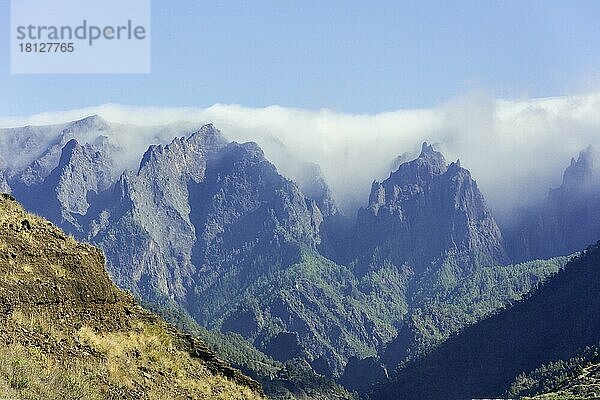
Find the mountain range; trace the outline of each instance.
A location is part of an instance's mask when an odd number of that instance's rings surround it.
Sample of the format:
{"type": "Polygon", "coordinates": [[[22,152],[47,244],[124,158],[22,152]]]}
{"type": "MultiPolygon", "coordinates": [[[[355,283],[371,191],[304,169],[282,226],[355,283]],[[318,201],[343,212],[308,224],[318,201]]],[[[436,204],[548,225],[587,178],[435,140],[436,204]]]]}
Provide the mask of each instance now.
{"type": "MultiPolygon", "coordinates": [[[[539,285],[559,279],[574,254],[599,239],[600,187],[593,148],[584,149],[565,171],[561,187],[550,190],[544,202],[523,211],[509,226],[499,226],[470,172],[457,161],[448,163],[440,152],[425,142],[417,158],[397,160],[387,180],[373,182],[367,204],[352,216],[342,215],[317,165],[294,159],[295,180],[281,174],[256,143],[229,142],[212,124],[193,129],[183,124],[153,128],[121,126],[95,116],[63,125],[3,129],[0,133],[1,190],[12,193],[27,209],[44,216],[75,237],[100,247],[106,256],[106,267],[114,283],[166,317],[176,315],[174,321],[209,328],[202,334],[220,338],[212,343],[217,347],[231,331],[254,357],[267,357],[278,371],[297,369],[305,377],[288,396],[308,382],[318,382],[311,398],[332,398],[334,390],[342,399],[351,397],[331,379],[362,395],[396,393],[420,363],[449,347],[459,337],[493,319],[514,302],[529,302],[539,285]],[[143,131],[144,141],[156,141],[133,163],[124,134],[143,131]],[[371,392],[373,383],[380,389],[371,392]]],[[[268,387],[267,373],[237,357],[239,367],[268,387]]],[[[550,360],[541,359],[529,364],[513,364],[505,374],[518,374],[550,360]]],[[[510,385],[507,378],[489,391],[498,394],[500,385],[510,385]]],[[[266,395],[280,397],[281,384],[266,395]]],[[[472,386],[457,394],[479,393],[472,386]]],[[[574,350],[558,356],[573,356],[574,350]]]]}

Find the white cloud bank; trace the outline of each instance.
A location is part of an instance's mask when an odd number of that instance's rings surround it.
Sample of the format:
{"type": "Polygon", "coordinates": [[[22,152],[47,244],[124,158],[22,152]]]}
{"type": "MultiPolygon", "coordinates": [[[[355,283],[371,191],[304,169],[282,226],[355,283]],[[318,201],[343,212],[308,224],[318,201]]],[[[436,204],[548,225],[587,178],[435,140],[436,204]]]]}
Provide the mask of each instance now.
{"type": "MultiPolygon", "coordinates": [[[[347,209],[366,201],[371,181],[387,178],[392,160],[404,152],[416,157],[422,141],[434,143],[450,160],[461,159],[462,165],[470,170],[487,197],[489,203],[498,214],[505,215],[516,205],[543,198],[549,187],[560,185],[563,170],[578,152],[590,144],[600,148],[600,93],[541,99],[507,100],[492,99],[480,93],[472,93],[454,99],[439,107],[429,109],[405,110],[369,115],[356,115],[323,110],[313,111],[275,106],[256,108],[218,104],[208,108],[136,107],[110,104],[68,111],[43,113],[26,118],[0,118],[3,127],[61,123],[97,113],[108,121],[127,124],[151,126],[183,121],[199,124],[211,122],[233,141],[257,141],[272,161],[285,173],[289,156],[319,164],[336,197],[347,209]]],[[[141,155],[148,140],[139,140],[132,150],[141,155]]]]}

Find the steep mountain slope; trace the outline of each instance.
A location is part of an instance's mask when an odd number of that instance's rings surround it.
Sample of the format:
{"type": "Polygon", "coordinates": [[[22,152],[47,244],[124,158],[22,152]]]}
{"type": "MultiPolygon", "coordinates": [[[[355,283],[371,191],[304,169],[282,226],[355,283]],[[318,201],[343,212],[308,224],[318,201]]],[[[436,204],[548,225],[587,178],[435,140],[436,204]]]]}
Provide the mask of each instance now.
{"type": "Polygon", "coordinates": [[[501,233],[469,171],[461,167],[459,161],[448,165],[442,155],[424,142],[419,158],[404,163],[383,182],[374,182],[371,191],[368,208],[359,210],[356,235],[353,248],[359,271],[381,265],[385,260],[397,265],[410,264],[418,274],[427,269],[431,263],[444,259],[450,255],[469,265],[495,265],[507,262],[507,258],[501,233]]]}
{"type": "Polygon", "coordinates": [[[197,324],[190,315],[172,302],[154,303],[142,302],[144,307],[157,313],[183,331],[201,339],[212,350],[221,358],[226,360],[245,374],[260,382],[268,398],[286,400],[297,398],[319,400],[358,400],[357,396],[350,393],[342,387],[324,376],[315,374],[310,365],[305,360],[294,359],[283,362],[275,360],[258,350],[240,335],[232,332],[223,333],[217,330],[209,330],[197,324]]]}
{"type": "Polygon", "coordinates": [[[534,396],[535,397],[524,397],[523,400],[587,400],[600,398],[600,365],[596,364],[592,364],[584,368],[579,376],[569,381],[565,382],[564,387],[555,392],[550,392],[534,396]]]}
{"type": "MultiPolygon", "coordinates": [[[[548,392],[534,396],[531,400],[579,400],[596,399],[600,398],[600,363],[596,362],[591,363],[581,368],[576,376],[571,377],[561,383],[560,387],[556,391],[548,392]]],[[[526,397],[525,399],[530,399],[526,397]]]]}
{"type": "Polygon", "coordinates": [[[340,374],[348,356],[373,356],[387,342],[393,338],[395,329],[391,321],[398,319],[402,304],[393,310],[398,300],[392,292],[397,288],[391,285],[387,287],[371,275],[359,281],[349,268],[335,263],[311,251],[304,249],[300,253],[298,262],[288,267],[277,270],[252,283],[244,293],[237,307],[223,316],[222,330],[243,331],[244,335],[251,338],[269,353],[280,360],[300,356],[310,361],[316,371],[327,376],[340,374]],[[372,287],[374,292],[364,294],[360,287],[372,287]]]}
{"type": "Polygon", "coordinates": [[[153,146],[145,153],[137,173],[125,172],[114,187],[110,206],[98,213],[100,217],[92,222],[99,228],[89,239],[107,249],[110,269],[119,283],[134,286],[135,292],[156,293],[180,301],[200,322],[207,323],[221,316],[229,307],[228,301],[237,297],[249,282],[279,266],[292,264],[297,257],[299,243],[315,249],[319,242],[319,226],[322,221],[322,215],[315,202],[304,197],[295,184],[279,175],[255,144],[227,143],[211,125],[187,138],[179,138],[166,146],[153,146]]]}
{"type": "Polygon", "coordinates": [[[251,399],[262,398],[259,384],[223,363],[198,340],[178,332],[155,316],[136,305],[132,298],[113,285],[104,269],[104,257],[98,249],[75,241],[43,219],[27,213],[7,194],[0,197],[0,339],[4,344],[0,365],[0,394],[8,398],[90,398],[152,399],[193,398],[251,399]]]}
{"type": "Polygon", "coordinates": [[[561,359],[566,360],[575,356],[587,346],[594,346],[600,339],[600,316],[597,312],[599,306],[600,258],[600,243],[590,247],[580,256],[569,262],[565,269],[549,280],[525,300],[498,314],[467,328],[458,335],[449,339],[439,348],[422,359],[408,364],[387,384],[374,391],[374,399],[394,399],[400,397],[407,399],[456,399],[480,397],[497,397],[502,395],[520,373],[531,371],[540,366],[561,359]]]}
{"type": "Polygon", "coordinates": [[[537,399],[597,399],[600,395],[600,370],[598,365],[600,361],[599,344],[586,348],[571,359],[554,361],[539,367],[532,371],[520,374],[511,385],[508,391],[508,396],[521,398],[531,396],[537,399]]]}
{"type": "Polygon", "coordinates": [[[599,159],[598,153],[591,147],[581,151],[577,160],[572,159],[569,166],[564,172],[562,184],[559,188],[551,189],[542,205],[525,211],[522,222],[508,230],[508,239],[511,255],[516,259],[527,259],[544,258],[560,255],[566,255],[578,250],[600,238],[600,226],[597,222],[600,218],[600,169],[597,164],[599,159]]]}
{"type": "Polygon", "coordinates": [[[458,279],[454,271],[457,267],[451,262],[447,262],[439,269],[426,274],[421,278],[411,300],[411,307],[408,314],[402,322],[399,334],[392,342],[387,345],[381,356],[382,361],[392,370],[399,364],[423,355],[466,326],[473,324],[511,303],[519,300],[539,284],[558,272],[569,261],[570,257],[558,257],[552,259],[531,261],[519,264],[480,267],[469,275],[458,279]]]}

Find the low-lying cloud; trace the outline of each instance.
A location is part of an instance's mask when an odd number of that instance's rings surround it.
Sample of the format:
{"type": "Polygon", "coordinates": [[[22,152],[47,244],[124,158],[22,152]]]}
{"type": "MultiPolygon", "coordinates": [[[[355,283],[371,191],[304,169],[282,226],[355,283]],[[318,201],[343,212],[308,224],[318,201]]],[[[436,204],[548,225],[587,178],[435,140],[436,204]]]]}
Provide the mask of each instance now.
{"type": "MultiPolygon", "coordinates": [[[[196,125],[212,122],[231,140],[259,142],[268,156],[284,174],[292,174],[289,158],[318,163],[336,198],[348,212],[358,205],[366,202],[371,181],[385,179],[389,174],[393,159],[402,154],[416,156],[423,141],[432,142],[451,161],[460,158],[462,165],[470,170],[484,192],[490,205],[499,216],[505,217],[517,206],[542,199],[550,186],[559,186],[564,168],[579,151],[591,144],[600,148],[600,93],[552,98],[513,100],[493,99],[480,93],[473,93],[453,99],[439,107],[428,109],[404,110],[375,114],[348,114],[325,110],[314,111],[274,106],[259,108],[217,104],[208,108],[136,107],[110,104],[68,111],[43,113],[26,118],[0,118],[0,126],[36,125],[67,122],[97,113],[110,122],[147,126],[163,125],[182,121],[196,125]]],[[[173,131],[167,128],[162,134],[153,131],[153,137],[144,137],[141,129],[130,137],[121,139],[132,151],[141,155],[147,145],[154,141],[170,141],[173,131]]]]}

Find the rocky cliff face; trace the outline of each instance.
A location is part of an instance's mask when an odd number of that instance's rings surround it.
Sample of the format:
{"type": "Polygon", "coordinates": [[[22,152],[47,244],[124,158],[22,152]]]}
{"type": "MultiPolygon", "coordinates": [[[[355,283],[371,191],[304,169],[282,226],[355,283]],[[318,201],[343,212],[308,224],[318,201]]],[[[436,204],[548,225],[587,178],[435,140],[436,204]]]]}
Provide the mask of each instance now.
{"type": "Polygon", "coordinates": [[[521,221],[517,222],[513,228],[508,230],[508,234],[511,253],[515,259],[526,259],[545,258],[553,256],[570,254],[581,250],[588,244],[600,238],[600,225],[596,222],[600,220],[600,170],[597,165],[599,156],[591,146],[580,152],[577,160],[573,158],[564,172],[561,186],[555,189],[551,189],[543,203],[538,207],[534,207],[525,211],[521,221]]]}
{"type": "Polygon", "coordinates": [[[430,263],[444,258],[450,254],[464,258],[467,263],[494,265],[506,262],[507,258],[501,233],[469,171],[461,167],[459,161],[448,165],[442,154],[434,150],[432,146],[424,143],[419,157],[412,161],[404,163],[383,182],[373,182],[368,207],[359,210],[353,247],[359,268],[363,271],[387,261],[400,265],[406,263],[421,271],[428,268],[430,263]]]}
{"type": "Polygon", "coordinates": [[[73,138],[62,148],[57,166],[47,176],[37,175],[36,179],[41,181],[37,184],[25,184],[22,175],[13,184],[12,192],[16,196],[25,200],[25,204],[30,210],[45,215],[67,230],[82,233],[88,229],[90,203],[95,203],[98,197],[112,185],[118,174],[117,170],[114,164],[114,155],[118,149],[105,137],[100,136],[91,144],[86,143],[81,145],[73,138]]]}
{"type": "Polygon", "coordinates": [[[279,175],[273,165],[268,162],[256,144],[227,143],[216,129],[209,125],[187,138],[179,138],[165,146],[152,146],[144,155],[137,173],[125,172],[116,184],[111,199],[113,205],[99,212],[90,239],[108,251],[110,268],[118,282],[132,286],[139,292],[165,296],[186,304],[194,316],[204,323],[212,321],[228,307],[226,298],[233,299],[253,280],[274,268],[293,263],[296,252],[292,248],[300,243],[314,249],[319,243],[319,227],[323,217],[315,202],[304,197],[296,185],[279,175]]]}
{"type": "Polygon", "coordinates": [[[7,194],[0,197],[0,340],[7,346],[2,352],[0,367],[0,393],[3,397],[60,398],[112,398],[135,399],[188,397],[239,398],[255,399],[261,397],[260,385],[220,361],[202,342],[178,332],[150,313],[137,306],[131,297],[114,286],[104,268],[104,258],[101,251],[89,245],[78,243],[47,221],[26,212],[7,194]],[[13,372],[4,375],[10,365],[13,372]]]}
{"type": "Polygon", "coordinates": [[[106,201],[104,207],[98,209],[91,223],[87,238],[107,251],[108,266],[118,284],[129,288],[145,297],[154,297],[161,295],[184,302],[186,290],[193,286],[191,278],[194,269],[191,263],[191,251],[195,241],[195,228],[190,219],[190,210],[188,184],[203,181],[207,158],[226,144],[218,135],[207,131],[199,132],[189,138],[178,138],[168,145],[151,146],[144,155],[137,172],[125,171],[109,193],[105,193],[106,201]]]}

